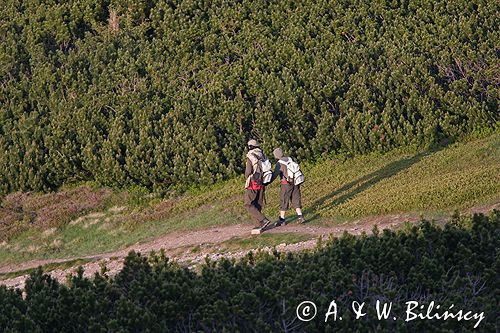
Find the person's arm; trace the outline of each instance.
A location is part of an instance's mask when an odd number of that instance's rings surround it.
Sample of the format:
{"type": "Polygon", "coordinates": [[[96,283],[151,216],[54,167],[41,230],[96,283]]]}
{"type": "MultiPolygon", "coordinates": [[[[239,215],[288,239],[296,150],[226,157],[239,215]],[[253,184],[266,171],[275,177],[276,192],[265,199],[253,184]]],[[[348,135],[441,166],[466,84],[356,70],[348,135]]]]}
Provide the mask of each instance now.
{"type": "Polygon", "coordinates": [[[245,177],[245,189],[247,189],[250,185],[250,176],[252,175],[253,171],[253,166],[249,158],[246,159],[245,177]]]}
{"type": "Polygon", "coordinates": [[[246,162],[245,175],[245,179],[247,179],[251,174],[252,176],[253,170],[253,166],[249,158],[246,158],[246,162]]]}
{"type": "Polygon", "coordinates": [[[278,162],[277,162],[271,178],[270,183],[271,183],[279,176],[281,167],[280,168],[281,164],[278,162]]]}

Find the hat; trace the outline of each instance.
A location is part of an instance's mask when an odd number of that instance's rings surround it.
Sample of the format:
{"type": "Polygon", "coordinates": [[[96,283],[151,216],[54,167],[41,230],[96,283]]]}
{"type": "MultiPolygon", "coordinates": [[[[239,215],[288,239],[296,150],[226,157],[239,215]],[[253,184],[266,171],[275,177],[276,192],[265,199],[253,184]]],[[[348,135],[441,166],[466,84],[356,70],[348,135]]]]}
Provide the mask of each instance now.
{"type": "Polygon", "coordinates": [[[277,148],[273,151],[274,158],[275,157],[277,159],[281,159],[284,155],[283,150],[279,147],[277,148]]]}
{"type": "Polygon", "coordinates": [[[248,144],[248,146],[260,147],[260,145],[258,141],[254,139],[250,139],[247,144],[248,144]]]}

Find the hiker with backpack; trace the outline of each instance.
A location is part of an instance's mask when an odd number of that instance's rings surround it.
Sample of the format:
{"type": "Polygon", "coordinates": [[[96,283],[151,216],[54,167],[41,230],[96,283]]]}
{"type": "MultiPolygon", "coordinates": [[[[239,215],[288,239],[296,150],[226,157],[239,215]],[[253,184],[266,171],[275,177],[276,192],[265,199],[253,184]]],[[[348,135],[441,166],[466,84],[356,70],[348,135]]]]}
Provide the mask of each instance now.
{"type": "Polygon", "coordinates": [[[281,148],[277,148],[272,152],[277,162],[276,166],[271,179],[271,182],[279,176],[281,180],[280,191],[280,213],[279,220],[275,223],[274,227],[285,225],[285,214],[289,207],[290,201],[297,214],[299,223],[306,223],[302,213],[302,207],[300,186],[304,181],[304,176],[300,169],[299,165],[289,157],[285,156],[281,148]]]}
{"type": "Polygon", "coordinates": [[[250,215],[258,222],[258,226],[256,227],[263,231],[270,223],[270,222],[261,211],[263,209],[265,197],[265,187],[271,180],[272,175],[271,164],[260,147],[259,141],[252,139],[248,141],[248,148],[249,150],[246,156],[245,179],[246,177],[244,204],[250,215]]]}

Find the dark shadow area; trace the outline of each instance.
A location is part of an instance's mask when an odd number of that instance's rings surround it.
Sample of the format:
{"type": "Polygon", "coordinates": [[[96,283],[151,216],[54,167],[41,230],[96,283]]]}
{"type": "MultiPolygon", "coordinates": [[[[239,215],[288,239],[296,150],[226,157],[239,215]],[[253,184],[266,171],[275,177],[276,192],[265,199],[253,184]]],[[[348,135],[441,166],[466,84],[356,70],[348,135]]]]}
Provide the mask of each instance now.
{"type": "Polygon", "coordinates": [[[342,204],[381,181],[385,179],[393,176],[420,161],[423,157],[431,155],[445,148],[445,146],[440,146],[433,149],[415,155],[411,157],[401,159],[393,162],[378,170],[346,184],[340,188],[314,201],[309,207],[303,210],[308,222],[309,222],[319,219],[320,215],[316,212],[320,207],[328,209],[342,204]],[[327,206],[322,207],[325,202],[338,195],[342,195],[327,206]]]}

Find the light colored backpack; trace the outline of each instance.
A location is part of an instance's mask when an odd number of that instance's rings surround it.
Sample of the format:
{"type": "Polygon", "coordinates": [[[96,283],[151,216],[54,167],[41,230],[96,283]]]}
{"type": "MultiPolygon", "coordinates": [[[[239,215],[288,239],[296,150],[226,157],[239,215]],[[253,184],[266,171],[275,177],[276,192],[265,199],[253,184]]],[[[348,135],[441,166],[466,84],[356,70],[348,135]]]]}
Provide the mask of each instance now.
{"type": "Polygon", "coordinates": [[[268,185],[269,184],[272,177],[272,166],[270,161],[266,158],[264,159],[266,160],[259,160],[260,165],[260,169],[262,173],[262,181],[264,185],[268,185]]]}
{"type": "Polygon", "coordinates": [[[303,183],[305,179],[304,175],[300,169],[299,165],[295,162],[289,157],[288,156],[288,161],[279,160],[278,162],[281,164],[285,165],[287,168],[287,173],[286,177],[288,182],[293,184],[295,185],[299,185],[303,183]]]}
{"type": "MultiPolygon", "coordinates": [[[[264,185],[268,185],[272,177],[272,167],[271,163],[265,155],[259,150],[253,150],[248,152],[247,156],[250,160],[253,166],[253,173],[251,176],[256,183],[264,185]]],[[[249,178],[246,182],[249,183],[249,178]]]]}

